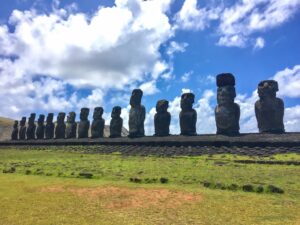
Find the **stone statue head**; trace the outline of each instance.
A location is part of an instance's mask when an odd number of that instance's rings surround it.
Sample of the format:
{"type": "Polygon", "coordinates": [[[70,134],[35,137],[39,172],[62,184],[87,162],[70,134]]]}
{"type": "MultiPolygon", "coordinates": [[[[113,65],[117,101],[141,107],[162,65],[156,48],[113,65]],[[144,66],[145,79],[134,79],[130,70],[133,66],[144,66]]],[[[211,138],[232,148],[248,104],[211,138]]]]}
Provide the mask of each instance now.
{"type": "Polygon", "coordinates": [[[156,109],[156,110],[158,113],[167,112],[167,110],[169,106],[169,102],[166,100],[159,100],[158,102],[157,100],[156,109]]]}
{"type": "Polygon", "coordinates": [[[46,123],[52,123],[53,121],[54,114],[52,113],[48,113],[46,121],[48,122],[46,123]]]}
{"type": "Polygon", "coordinates": [[[83,121],[88,120],[89,110],[89,108],[81,108],[80,116],[80,120],[82,120],[83,121]]]}
{"type": "Polygon", "coordinates": [[[181,104],[181,109],[184,110],[191,110],[194,102],[195,95],[192,93],[184,93],[183,95],[182,93],[181,99],[180,106],[181,104]]]}
{"type": "Polygon", "coordinates": [[[38,125],[43,125],[44,123],[45,115],[41,114],[40,113],[38,120],[38,125]]]}
{"type": "Polygon", "coordinates": [[[76,114],[75,112],[69,112],[69,115],[67,117],[67,122],[72,123],[74,123],[75,122],[76,114]]]}
{"type": "Polygon", "coordinates": [[[96,119],[101,119],[104,111],[102,107],[97,107],[94,109],[93,117],[94,121],[96,119]]]}
{"type": "Polygon", "coordinates": [[[28,120],[28,124],[33,125],[35,120],[36,114],[35,113],[31,113],[29,119],[28,120]]]}
{"type": "Polygon", "coordinates": [[[117,106],[113,107],[113,109],[111,115],[112,118],[119,118],[121,114],[121,107],[120,106],[117,106]]]}
{"type": "Polygon", "coordinates": [[[278,88],[278,83],[274,80],[263,80],[265,81],[261,81],[258,85],[258,94],[260,98],[261,99],[270,98],[274,98],[276,97],[276,93],[279,89],[278,88]]]}
{"type": "Polygon", "coordinates": [[[216,76],[216,83],[218,87],[229,86],[235,86],[235,78],[233,74],[229,73],[221,73],[216,76]]]}
{"type": "Polygon", "coordinates": [[[21,121],[20,122],[20,126],[25,126],[26,122],[26,117],[22,117],[21,121]]]}
{"type": "Polygon", "coordinates": [[[143,95],[143,91],[140,89],[134,89],[132,92],[132,94],[130,100],[130,105],[133,107],[141,105],[141,100],[143,95]]]}
{"type": "Polygon", "coordinates": [[[218,105],[223,105],[230,104],[234,103],[234,100],[236,96],[236,91],[234,86],[222,86],[224,87],[219,87],[217,90],[217,101],[218,105]]]}
{"type": "Polygon", "coordinates": [[[57,117],[57,123],[64,123],[65,117],[66,114],[64,112],[60,112],[57,117]]]}
{"type": "Polygon", "coordinates": [[[13,128],[18,128],[18,121],[16,119],[14,122],[13,128]]]}

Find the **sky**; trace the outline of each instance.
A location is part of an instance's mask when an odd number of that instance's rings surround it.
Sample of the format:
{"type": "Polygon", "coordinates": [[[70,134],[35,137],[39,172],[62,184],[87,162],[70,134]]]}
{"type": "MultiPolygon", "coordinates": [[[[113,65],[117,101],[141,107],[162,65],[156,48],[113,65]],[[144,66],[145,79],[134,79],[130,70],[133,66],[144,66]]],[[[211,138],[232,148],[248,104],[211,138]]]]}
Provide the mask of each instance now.
{"type": "Polygon", "coordinates": [[[180,97],[182,93],[192,92],[196,95],[194,107],[197,112],[197,134],[216,133],[214,110],[216,103],[216,74],[229,72],[235,75],[237,95],[235,101],[240,105],[241,111],[240,125],[242,133],[257,132],[257,124],[254,111],[254,104],[258,99],[256,91],[258,83],[263,80],[272,79],[278,81],[280,90],[276,95],[285,101],[285,113],[284,120],[286,131],[293,132],[300,130],[300,0],[114,0],[91,0],[87,1],[63,0],[0,0],[0,116],[18,119],[33,112],[41,114],[76,111],[78,121],[80,108],[89,106],[91,120],[93,107],[103,106],[106,124],[109,124],[112,107],[118,105],[122,107],[124,126],[128,128],[129,98],[133,88],[141,88],[144,93],[142,104],[146,107],[147,113],[145,124],[145,133],[152,136],[154,129],[155,104],[159,99],[169,100],[169,111],[172,116],[170,129],[172,134],[178,134],[180,130],[179,125],[180,97]]]}

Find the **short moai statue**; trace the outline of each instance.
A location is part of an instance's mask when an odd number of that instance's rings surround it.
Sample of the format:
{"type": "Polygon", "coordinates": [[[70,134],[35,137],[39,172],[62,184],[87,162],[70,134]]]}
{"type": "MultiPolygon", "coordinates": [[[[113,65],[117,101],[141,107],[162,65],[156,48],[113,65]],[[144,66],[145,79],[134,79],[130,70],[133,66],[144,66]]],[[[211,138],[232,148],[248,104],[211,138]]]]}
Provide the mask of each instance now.
{"type": "Polygon", "coordinates": [[[53,139],[54,137],[54,132],[55,126],[53,122],[54,114],[52,113],[48,113],[46,121],[45,134],[45,138],[48,139],[53,139]]]}
{"type": "Polygon", "coordinates": [[[20,121],[19,136],[19,140],[25,140],[26,138],[26,129],[27,131],[26,124],[26,117],[22,117],[21,121],[20,121]]]}
{"type": "Polygon", "coordinates": [[[122,130],[123,124],[123,119],[120,117],[121,113],[121,107],[119,106],[114,106],[111,114],[110,129],[110,138],[114,138],[121,137],[122,130]]]}
{"type": "Polygon", "coordinates": [[[35,120],[36,115],[35,113],[31,113],[31,114],[28,120],[28,124],[26,132],[27,140],[31,140],[35,139],[35,133],[36,129],[35,120]]]}
{"type": "Polygon", "coordinates": [[[81,108],[80,117],[80,119],[78,131],[78,138],[88,138],[89,131],[90,125],[90,121],[88,119],[89,112],[89,108],[81,108]]]}
{"type": "Polygon", "coordinates": [[[274,80],[264,80],[258,84],[258,90],[259,100],[255,104],[255,111],[258,127],[260,133],[284,133],[285,131],[283,119],[284,115],[284,103],[282,99],[276,97],[276,93],[279,89],[278,88],[278,83],[274,80]]]}
{"type": "Polygon", "coordinates": [[[197,113],[192,107],[194,102],[195,96],[193,93],[184,93],[183,95],[182,93],[180,105],[181,105],[181,111],[179,116],[180,122],[181,135],[192,136],[193,136],[197,135],[196,131],[197,113]]]}
{"type": "Polygon", "coordinates": [[[66,124],[65,123],[65,115],[67,115],[63,112],[60,112],[57,117],[57,123],[55,129],[55,138],[58,139],[64,139],[65,137],[66,124]]]}
{"type": "Polygon", "coordinates": [[[131,108],[129,114],[129,133],[128,137],[133,138],[139,137],[143,137],[145,134],[144,129],[145,113],[146,115],[145,107],[141,104],[141,100],[143,95],[143,93],[141,89],[134,89],[131,96],[130,101],[131,108]]]}
{"type": "Polygon", "coordinates": [[[77,126],[77,124],[75,120],[76,118],[76,113],[74,112],[70,112],[68,116],[67,115],[66,131],[66,137],[67,139],[76,138],[77,126]]]}
{"type": "Polygon", "coordinates": [[[42,115],[39,115],[38,121],[38,125],[36,131],[36,138],[39,139],[44,139],[45,129],[44,121],[45,119],[45,115],[41,114],[42,115]]]}
{"type": "Polygon", "coordinates": [[[166,100],[159,100],[156,105],[156,110],[157,112],[154,117],[155,135],[156,136],[168,136],[169,134],[169,129],[171,118],[171,114],[167,111],[169,104],[170,103],[166,100]]]}
{"type": "Polygon", "coordinates": [[[102,107],[97,107],[94,109],[93,118],[93,119],[91,127],[91,138],[99,138],[103,137],[105,122],[106,121],[102,118],[103,112],[104,111],[102,107]]]}
{"type": "Polygon", "coordinates": [[[215,118],[217,130],[217,134],[228,135],[238,135],[240,127],[239,126],[240,112],[240,108],[238,104],[234,102],[236,96],[235,83],[235,78],[232,74],[228,73],[223,73],[218,75],[217,76],[216,81],[218,87],[217,92],[217,105],[215,109],[215,118]]]}
{"type": "Polygon", "coordinates": [[[11,135],[11,140],[18,140],[19,127],[18,126],[19,122],[17,120],[15,121],[14,122],[13,129],[11,135]]]}

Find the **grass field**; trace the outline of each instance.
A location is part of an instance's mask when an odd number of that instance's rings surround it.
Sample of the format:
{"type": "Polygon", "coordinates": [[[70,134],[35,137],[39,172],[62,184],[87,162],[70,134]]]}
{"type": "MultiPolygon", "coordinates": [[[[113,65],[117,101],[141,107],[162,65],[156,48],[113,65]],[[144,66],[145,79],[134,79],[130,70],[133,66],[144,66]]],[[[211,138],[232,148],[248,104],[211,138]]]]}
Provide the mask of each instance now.
{"type": "Polygon", "coordinates": [[[119,154],[103,155],[78,152],[68,152],[63,149],[38,151],[39,150],[22,150],[0,149],[0,180],[0,224],[10,225],[19,224],[54,224],[193,224],[281,224],[300,224],[300,165],[292,165],[270,164],[276,162],[300,162],[300,155],[292,154],[276,155],[272,157],[263,158],[229,155],[216,155],[210,156],[162,158],[156,157],[126,157],[119,154]],[[263,161],[268,164],[246,164],[235,160],[263,161]],[[275,186],[285,193],[273,193],[275,186]]]}

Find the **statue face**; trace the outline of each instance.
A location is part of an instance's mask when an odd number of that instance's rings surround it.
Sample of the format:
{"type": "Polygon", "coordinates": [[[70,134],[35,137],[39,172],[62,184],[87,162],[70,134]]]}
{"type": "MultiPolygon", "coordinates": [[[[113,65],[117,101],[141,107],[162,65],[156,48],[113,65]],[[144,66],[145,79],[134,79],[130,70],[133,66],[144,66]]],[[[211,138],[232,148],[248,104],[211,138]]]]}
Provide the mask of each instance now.
{"type": "Polygon", "coordinates": [[[141,101],[143,94],[142,90],[138,89],[134,89],[136,90],[133,90],[130,100],[130,105],[133,107],[141,105],[141,101]]]}
{"type": "Polygon", "coordinates": [[[28,121],[29,124],[34,124],[36,114],[34,113],[32,113],[29,118],[28,121]]]}
{"type": "Polygon", "coordinates": [[[95,119],[102,118],[103,112],[104,111],[102,107],[97,107],[94,109],[93,118],[95,119]]]}
{"type": "Polygon", "coordinates": [[[87,108],[83,108],[81,109],[80,118],[82,120],[87,120],[89,113],[89,109],[87,108]]]}
{"type": "Polygon", "coordinates": [[[18,121],[14,121],[14,126],[12,127],[17,128],[18,126],[18,121]]]}
{"type": "Polygon", "coordinates": [[[53,113],[49,113],[47,117],[47,123],[52,123],[54,115],[53,113]]]}
{"type": "Polygon", "coordinates": [[[57,119],[58,122],[63,123],[65,119],[65,113],[59,113],[57,119]]]}
{"type": "Polygon", "coordinates": [[[44,117],[45,119],[44,115],[40,115],[38,120],[38,124],[41,125],[44,123],[44,117]]]}
{"type": "Polygon", "coordinates": [[[117,106],[113,108],[111,115],[112,118],[119,118],[121,114],[121,107],[117,106]]]}
{"type": "Polygon", "coordinates": [[[192,106],[194,102],[194,96],[195,98],[194,94],[190,93],[184,93],[186,94],[182,94],[181,99],[181,108],[184,110],[191,110],[192,108],[192,106]]]}
{"type": "Polygon", "coordinates": [[[67,117],[67,122],[72,123],[74,123],[75,122],[76,114],[75,112],[70,112],[68,116],[67,117]]]}
{"type": "Polygon", "coordinates": [[[166,100],[161,100],[157,102],[156,107],[156,111],[161,113],[163,112],[167,112],[168,106],[169,106],[169,102],[166,100]]]}
{"type": "Polygon", "coordinates": [[[234,97],[235,99],[236,95],[235,87],[231,86],[225,86],[223,87],[219,87],[217,91],[217,99],[218,105],[222,105],[231,104],[234,102],[234,97]]]}
{"type": "Polygon", "coordinates": [[[23,117],[20,122],[20,126],[25,126],[26,122],[26,117],[23,117]]]}
{"type": "Polygon", "coordinates": [[[258,88],[258,94],[261,99],[270,98],[274,98],[276,97],[276,93],[278,90],[278,83],[276,81],[270,80],[266,80],[268,81],[263,81],[259,83],[258,88]]]}

